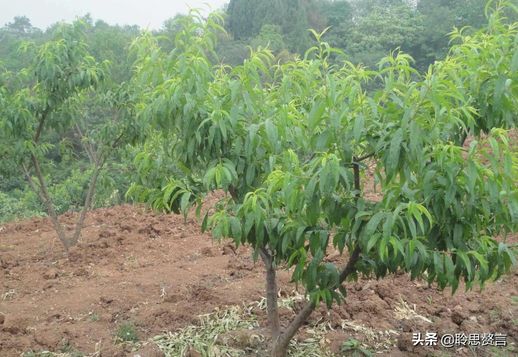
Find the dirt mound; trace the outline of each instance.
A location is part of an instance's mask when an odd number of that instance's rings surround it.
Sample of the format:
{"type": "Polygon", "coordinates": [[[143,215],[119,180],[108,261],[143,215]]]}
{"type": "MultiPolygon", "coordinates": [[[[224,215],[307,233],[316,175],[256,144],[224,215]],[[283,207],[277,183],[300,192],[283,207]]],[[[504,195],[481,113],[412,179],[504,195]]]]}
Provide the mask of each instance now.
{"type": "MultiPolygon", "coordinates": [[[[112,208],[95,210],[89,214],[80,244],[71,250],[67,259],[47,218],[40,218],[4,225],[0,230],[0,356],[17,356],[29,350],[74,351],[90,354],[98,351],[102,356],[133,355],[116,337],[122,326],[133,325],[140,340],[195,323],[198,315],[207,313],[227,305],[236,305],[257,300],[265,294],[262,265],[253,261],[249,250],[216,243],[207,235],[202,234],[195,218],[152,213],[142,207],[126,205],[112,208]]],[[[507,333],[509,346],[518,341],[518,293],[517,289],[518,273],[514,273],[487,287],[480,295],[477,291],[452,295],[447,291],[440,292],[422,282],[410,281],[406,275],[390,277],[382,281],[361,281],[350,284],[347,303],[329,312],[322,308],[311,317],[313,322],[320,320],[328,322],[334,330],[327,335],[327,342],[337,351],[343,341],[354,337],[379,350],[388,349],[390,355],[415,353],[424,355],[426,348],[413,348],[408,333],[416,331],[446,333],[507,333]]],[[[280,285],[282,295],[291,295],[295,287],[288,283],[290,273],[280,272],[280,285]]],[[[69,213],[61,217],[66,227],[72,229],[76,214],[69,213]]],[[[260,323],[265,327],[266,317],[262,315],[260,323]]],[[[298,338],[304,339],[304,331],[298,338]]],[[[290,318],[289,312],[282,317],[290,318]]]]}

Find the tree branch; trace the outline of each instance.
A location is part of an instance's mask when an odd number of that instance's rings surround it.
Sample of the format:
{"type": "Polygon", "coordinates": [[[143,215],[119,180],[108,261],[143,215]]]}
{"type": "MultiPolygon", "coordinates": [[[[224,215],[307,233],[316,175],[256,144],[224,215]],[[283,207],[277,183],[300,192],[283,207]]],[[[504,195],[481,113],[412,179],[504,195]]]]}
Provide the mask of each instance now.
{"type": "Polygon", "coordinates": [[[32,179],[29,171],[25,165],[22,165],[29,184],[35,193],[38,194],[41,200],[45,206],[48,214],[52,222],[60,240],[64,246],[67,252],[70,246],[70,242],[68,241],[62,225],[61,225],[59,221],[58,216],[53,206],[52,200],[48,192],[43,175],[41,171],[39,163],[35,155],[31,152],[31,160],[35,169],[36,176],[39,182],[39,186],[38,188],[32,179]]]}
{"type": "Polygon", "coordinates": [[[33,139],[34,143],[37,144],[40,138],[41,134],[43,130],[44,124],[50,111],[50,107],[48,105],[45,110],[42,112],[40,120],[38,126],[37,130],[33,139]]]}
{"type": "Polygon", "coordinates": [[[354,179],[354,187],[356,192],[355,197],[355,201],[357,202],[361,195],[361,191],[360,174],[360,168],[358,163],[354,163],[353,165],[354,179]]]}
{"type": "Polygon", "coordinates": [[[93,148],[91,144],[91,143],[83,141],[84,137],[83,133],[78,123],[76,123],[75,127],[78,134],[80,138],[81,144],[83,148],[87,154],[91,163],[96,164],[98,159],[97,157],[97,153],[93,148]]]}
{"type": "Polygon", "coordinates": [[[372,157],[376,154],[374,151],[373,153],[367,154],[363,156],[357,158],[353,158],[353,162],[355,163],[359,163],[368,159],[372,157]]]}
{"type": "Polygon", "coordinates": [[[78,242],[86,217],[87,212],[90,210],[92,203],[94,195],[98,177],[106,161],[105,156],[100,163],[98,162],[95,163],[94,171],[90,180],[88,189],[84,204],[77,222],[75,228],[74,233],[70,242],[72,246],[78,242]]]}

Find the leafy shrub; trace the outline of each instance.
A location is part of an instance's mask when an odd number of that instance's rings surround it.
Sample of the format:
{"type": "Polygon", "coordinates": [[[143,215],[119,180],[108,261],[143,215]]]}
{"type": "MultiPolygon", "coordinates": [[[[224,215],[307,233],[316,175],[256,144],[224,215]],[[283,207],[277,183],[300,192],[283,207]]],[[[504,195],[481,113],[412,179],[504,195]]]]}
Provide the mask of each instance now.
{"type": "Polygon", "coordinates": [[[36,195],[31,191],[25,191],[15,190],[8,194],[0,191],[0,223],[22,218],[26,218],[36,216],[44,216],[45,214],[38,203],[36,195]]]}

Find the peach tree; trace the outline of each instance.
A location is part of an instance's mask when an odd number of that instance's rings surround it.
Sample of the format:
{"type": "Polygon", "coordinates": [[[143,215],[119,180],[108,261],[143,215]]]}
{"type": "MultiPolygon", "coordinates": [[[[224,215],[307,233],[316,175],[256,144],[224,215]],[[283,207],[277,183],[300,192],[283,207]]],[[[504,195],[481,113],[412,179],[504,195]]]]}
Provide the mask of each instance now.
{"type": "Polygon", "coordinates": [[[198,206],[207,192],[223,189],[227,194],[202,220],[202,230],[210,230],[214,238],[231,238],[236,245],[249,245],[266,266],[266,292],[272,356],[285,356],[290,340],[321,302],[329,306],[343,301],[347,293],[344,283],[361,275],[379,278],[400,271],[409,272],[412,279],[423,278],[443,289],[450,286],[454,292],[463,280],[466,288],[497,278],[510,269],[515,259],[505,235],[517,229],[518,216],[517,163],[513,159],[508,130],[516,126],[518,119],[518,24],[507,24],[498,10],[490,13],[488,28],[469,37],[458,31],[452,35],[455,42],[447,58],[420,74],[412,68],[410,56],[396,51],[381,61],[376,71],[345,61],[344,54],[321,41],[321,34],[312,32],[318,43],[301,58],[281,64],[272,62],[273,57],[269,49],[258,49],[241,65],[233,67],[219,64],[213,48],[222,24],[217,14],[204,19],[195,14],[180,20],[182,30],[174,37],[175,49],[165,54],[151,35],[144,35],[134,44],[136,80],[143,92],[137,119],[148,126],[149,141],[136,159],[142,180],[134,184],[127,194],[160,210],[186,213],[192,206],[198,206]],[[276,269],[290,269],[293,281],[305,289],[307,301],[291,322],[282,325],[278,315],[276,269]],[[332,248],[349,257],[342,267],[325,259],[332,248]],[[371,175],[379,191],[376,197],[366,192],[366,183],[371,175]]]}
{"type": "Polygon", "coordinates": [[[78,242],[87,211],[91,208],[99,176],[108,158],[118,146],[122,145],[132,132],[129,113],[130,93],[126,85],[114,85],[109,82],[109,63],[100,64],[91,56],[84,35],[84,25],[80,20],[70,24],[61,24],[57,26],[50,40],[40,45],[25,43],[21,49],[21,53],[31,59],[29,66],[16,73],[0,70],[0,153],[10,161],[16,163],[20,173],[26,178],[30,187],[37,193],[49,216],[60,241],[66,250],[78,242]],[[83,149],[81,154],[89,158],[90,164],[88,183],[83,207],[73,230],[70,234],[59,220],[54,198],[49,192],[49,184],[55,171],[51,170],[57,159],[49,157],[49,151],[72,145],[83,149]],[[95,122],[91,118],[93,109],[88,106],[105,108],[103,120],[95,122]],[[73,143],[67,142],[71,137],[77,140],[73,143]]]}

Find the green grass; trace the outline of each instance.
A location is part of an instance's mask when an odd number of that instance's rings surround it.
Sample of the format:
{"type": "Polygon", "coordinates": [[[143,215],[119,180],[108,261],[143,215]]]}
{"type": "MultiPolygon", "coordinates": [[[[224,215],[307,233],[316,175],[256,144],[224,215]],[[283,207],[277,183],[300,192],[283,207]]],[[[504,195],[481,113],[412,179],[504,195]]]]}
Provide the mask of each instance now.
{"type": "Polygon", "coordinates": [[[511,346],[509,346],[504,348],[500,347],[492,347],[490,350],[490,355],[494,357],[512,357],[517,356],[518,351],[515,347],[511,346]]]}
{"type": "Polygon", "coordinates": [[[88,316],[88,319],[92,322],[100,321],[99,320],[100,318],[98,314],[94,312],[90,312],[88,316]]]}
{"type": "Polygon", "coordinates": [[[135,326],[131,322],[127,322],[122,324],[118,326],[116,333],[116,341],[119,342],[130,342],[134,343],[139,341],[139,339],[137,331],[135,326]]]}
{"type": "Polygon", "coordinates": [[[362,357],[372,357],[373,353],[367,349],[362,346],[361,342],[355,339],[350,338],[342,343],[340,350],[341,356],[362,357]]]}

